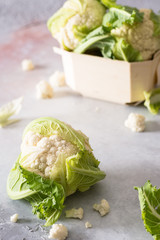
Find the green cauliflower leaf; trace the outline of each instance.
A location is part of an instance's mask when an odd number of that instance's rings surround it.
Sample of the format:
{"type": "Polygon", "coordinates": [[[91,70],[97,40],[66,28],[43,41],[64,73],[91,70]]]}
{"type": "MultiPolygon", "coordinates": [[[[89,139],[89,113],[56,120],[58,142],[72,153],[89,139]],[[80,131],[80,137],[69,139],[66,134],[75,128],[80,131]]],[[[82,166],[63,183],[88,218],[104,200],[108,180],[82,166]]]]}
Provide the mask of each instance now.
{"type": "Polygon", "coordinates": [[[150,182],[151,181],[149,181],[145,183],[143,187],[135,187],[136,190],[138,190],[140,205],[141,210],[142,218],[144,222],[144,225],[147,231],[153,236],[155,240],[160,240],[160,189],[157,189],[156,186],[152,186],[150,182]]]}

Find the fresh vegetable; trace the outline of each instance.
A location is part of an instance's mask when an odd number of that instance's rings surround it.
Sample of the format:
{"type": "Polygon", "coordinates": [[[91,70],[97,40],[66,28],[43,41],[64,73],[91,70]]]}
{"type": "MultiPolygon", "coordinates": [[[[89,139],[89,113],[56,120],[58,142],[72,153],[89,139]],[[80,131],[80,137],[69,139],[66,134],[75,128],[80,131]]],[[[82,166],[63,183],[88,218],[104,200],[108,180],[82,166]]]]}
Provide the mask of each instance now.
{"type": "Polygon", "coordinates": [[[60,224],[54,224],[50,230],[48,238],[51,239],[61,240],[65,240],[66,239],[68,235],[68,231],[66,227],[64,225],[60,224]]]}
{"type": "Polygon", "coordinates": [[[97,29],[90,33],[79,43],[74,52],[79,53],[88,53],[90,49],[99,49],[103,57],[127,61],[130,62],[140,61],[152,59],[155,52],[160,49],[160,16],[155,14],[152,10],[148,9],[144,9],[140,10],[127,6],[116,5],[116,1],[112,1],[102,0],[101,2],[107,7],[109,8],[108,12],[104,15],[102,25],[97,29]]]}
{"type": "Polygon", "coordinates": [[[130,113],[128,117],[125,121],[124,124],[127,128],[131,129],[132,132],[143,132],[145,128],[145,117],[143,115],[136,113],[130,113]]]}
{"type": "Polygon", "coordinates": [[[8,125],[17,121],[19,120],[17,119],[10,119],[11,116],[16,115],[18,114],[21,109],[22,105],[23,97],[21,97],[19,98],[14,100],[4,105],[0,108],[0,128],[3,127],[7,126],[8,125]]]}
{"type": "Polygon", "coordinates": [[[57,11],[48,21],[47,25],[49,30],[52,34],[53,37],[57,39],[62,47],[67,50],[72,50],[77,46],[81,39],[82,39],[90,32],[94,29],[101,25],[103,17],[105,13],[105,8],[101,3],[96,0],[67,0],[64,4],[62,8],[57,11]]]}
{"type": "Polygon", "coordinates": [[[154,89],[149,92],[144,91],[144,95],[145,99],[144,105],[148,108],[149,112],[153,114],[158,114],[160,107],[160,88],[156,88],[154,89]]]}
{"type": "Polygon", "coordinates": [[[33,213],[37,215],[39,218],[47,220],[45,226],[52,225],[60,216],[64,205],[64,201],[67,196],[72,194],[78,190],[82,192],[88,190],[91,186],[105,177],[105,173],[98,168],[99,162],[94,156],[87,137],[82,132],[74,130],[72,127],[60,121],[53,118],[41,118],[33,121],[28,125],[24,131],[22,144],[21,147],[21,152],[18,159],[10,172],[7,183],[7,189],[9,197],[15,200],[24,198],[30,202],[33,208],[33,213]]]}
{"type": "Polygon", "coordinates": [[[147,231],[153,236],[155,240],[160,240],[160,189],[157,189],[156,186],[153,187],[150,182],[151,181],[149,181],[145,183],[143,187],[135,187],[136,190],[138,190],[140,205],[142,216],[143,222],[144,220],[144,225],[147,231]]]}

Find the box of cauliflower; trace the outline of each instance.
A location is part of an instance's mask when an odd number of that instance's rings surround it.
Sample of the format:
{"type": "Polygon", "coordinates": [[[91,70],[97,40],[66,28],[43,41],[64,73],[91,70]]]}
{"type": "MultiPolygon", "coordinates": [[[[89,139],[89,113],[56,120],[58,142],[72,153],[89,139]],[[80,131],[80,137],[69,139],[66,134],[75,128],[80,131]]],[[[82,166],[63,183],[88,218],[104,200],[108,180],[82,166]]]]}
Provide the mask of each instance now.
{"type": "Polygon", "coordinates": [[[144,100],[144,91],[149,91],[158,83],[158,73],[160,58],[160,16],[155,13],[150,9],[139,9],[128,6],[117,5],[116,0],[67,0],[64,4],[48,21],[47,25],[53,37],[57,39],[60,44],[60,48],[54,48],[55,53],[61,54],[67,83],[71,88],[85,96],[120,103],[131,103],[144,100]]]}

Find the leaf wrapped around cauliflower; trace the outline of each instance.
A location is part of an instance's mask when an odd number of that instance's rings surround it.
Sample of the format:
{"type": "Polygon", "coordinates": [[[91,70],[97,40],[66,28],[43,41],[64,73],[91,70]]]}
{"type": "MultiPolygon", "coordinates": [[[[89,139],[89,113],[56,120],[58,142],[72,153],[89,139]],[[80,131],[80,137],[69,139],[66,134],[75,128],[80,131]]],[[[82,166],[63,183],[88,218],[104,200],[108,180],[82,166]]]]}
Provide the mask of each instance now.
{"type": "Polygon", "coordinates": [[[37,215],[40,218],[46,220],[46,226],[53,224],[59,217],[63,208],[63,204],[66,197],[78,190],[81,191],[86,191],[91,186],[105,177],[105,173],[98,168],[99,162],[94,156],[87,137],[82,132],[74,130],[72,127],[58,120],[51,118],[41,118],[33,121],[28,125],[24,131],[22,144],[21,147],[21,153],[15,165],[10,172],[7,184],[7,189],[9,197],[15,200],[24,198],[28,200],[33,207],[33,213],[37,215]]]}
{"type": "Polygon", "coordinates": [[[62,47],[67,50],[73,50],[84,37],[90,32],[102,24],[103,15],[105,14],[105,8],[101,3],[96,0],[68,0],[64,3],[63,7],[58,10],[48,21],[47,25],[49,30],[52,34],[53,37],[56,38],[62,47]]]}

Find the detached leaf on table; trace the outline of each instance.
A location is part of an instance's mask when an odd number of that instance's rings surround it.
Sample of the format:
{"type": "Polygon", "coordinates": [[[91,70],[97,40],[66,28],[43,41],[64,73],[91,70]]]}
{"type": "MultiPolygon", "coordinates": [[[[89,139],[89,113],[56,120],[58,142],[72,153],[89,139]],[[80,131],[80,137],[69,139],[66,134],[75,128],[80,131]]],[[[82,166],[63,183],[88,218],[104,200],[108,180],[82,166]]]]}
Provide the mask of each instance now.
{"type": "Polygon", "coordinates": [[[23,97],[21,97],[19,98],[14,100],[4,105],[0,108],[0,128],[8,125],[14,122],[18,121],[18,119],[8,119],[13,115],[17,115],[21,109],[22,105],[23,97]]]}
{"type": "Polygon", "coordinates": [[[147,231],[153,236],[155,240],[160,240],[160,189],[158,189],[149,182],[151,181],[147,181],[144,185],[143,187],[135,187],[136,190],[138,190],[140,205],[142,216],[143,222],[144,220],[144,225],[147,231]]]}

